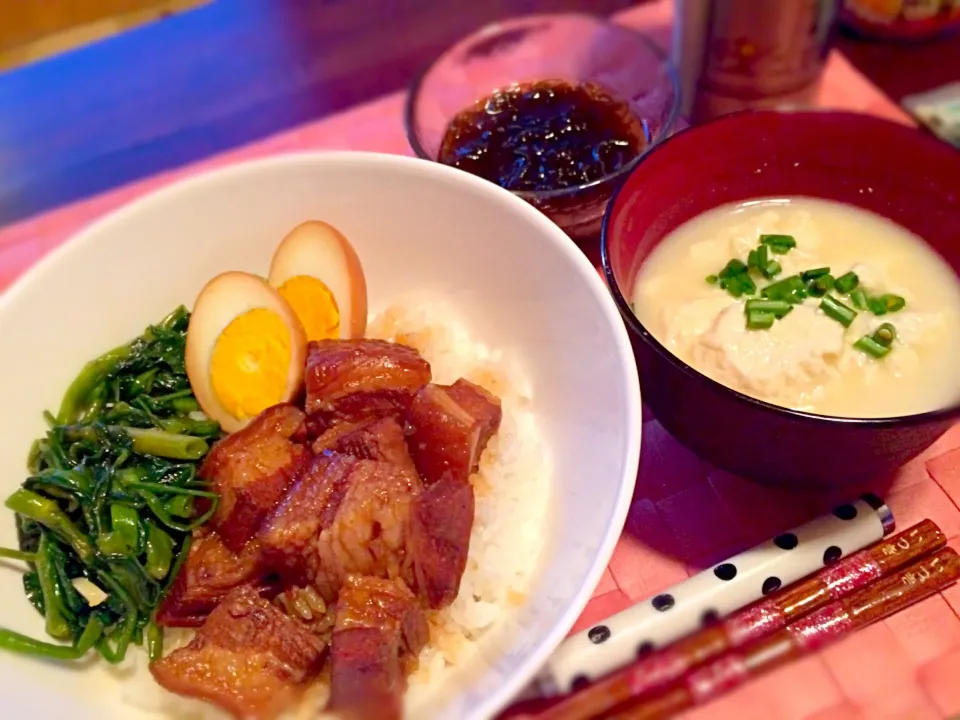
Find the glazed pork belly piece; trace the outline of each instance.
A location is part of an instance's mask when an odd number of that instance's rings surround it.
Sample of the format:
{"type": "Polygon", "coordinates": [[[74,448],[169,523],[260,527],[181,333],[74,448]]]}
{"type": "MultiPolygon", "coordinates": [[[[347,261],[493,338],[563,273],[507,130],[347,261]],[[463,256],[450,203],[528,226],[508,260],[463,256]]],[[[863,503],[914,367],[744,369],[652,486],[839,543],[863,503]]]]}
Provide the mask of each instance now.
{"type": "Polygon", "coordinates": [[[408,422],[411,428],[410,447],[417,468],[426,484],[437,482],[448,473],[458,480],[466,481],[478,468],[480,457],[490,439],[499,430],[502,414],[500,400],[481,387],[466,380],[460,378],[451,386],[429,384],[421,389],[411,403],[408,414],[408,422]]]}
{"type": "Polygon", "coordinates": [[[265,564],[289,583],[303,585],[311,578],[307,569],[307,560],[322,531],[331,526],[344,499],[354,480],[353,471],[357,463],[357,458],[330,452],[313,458],[306,469],[281,502],[265,521],[258,536],[265,564]]]}
{"type": "Polygon", "coordinates": [[[306,412],[327,427],[341,421],[355,421],[394,414],[398,415],[406,409],[415,393],[431,380],[430,364],[415,350],[403,345],[377,340],[323,340],[309,343],[305,373],[306,399],[306,412]]]}
{"type": "Polygon", "coordinates": [[[239,555],[228,549],[216,533],[205,527],[195,531],[187,558],[176,577],[175,581],[157,609],[156,620],[159,625],[171,627],[196,627],[201,625],[207,617],[231,590],[240,586],[254,584],[263,577],[259,545],[254,542],[249,543],[239,555]]]}
{"type": "Polygon", "coordinates": [[[360,720],[394,720],[402,717],[402,700],[407,674],[416,667],[416,658],[428,639],[428,629],[425,617],[417,605],[414,595],[401,581],[350,575],[344,582],[335,610],[336,617],[331,646],[331,697],[329,710],[345,718],[360,720]]]}
{"type": "Polygon", "coordinates": [[[351,455],[359,459],[376,460],[393,464],[404,470],[415,474],[417,471],[410,454],[401,424],[395,417],[374,418],[358,423],[340,423],[332,427],[317,438],[312,445],[313,452],[318,455],[328,451],[351,455]]]}
{"type": "Polygon", "coordinates": [[[252,587],[234,589],[212,613],[188,645],[174,651],[151,665],[152,675],[161,686],[175,693],[208,701],[243,720],[271,720],[296,700],[307,684],[320,671],[325,649],[323,641],[262,597],[252,587]]]}
{"type": "Polygon", "coordinates": [[[408,532],[407,549],[412,575],[412,584],[429,607],[435,609],[448,606],[456,599],[466,565],[475,510],[475,499],[473,487],[468,481],[455,478],[448,474],[424,490],[414,501],[408,532]]]}
{"type": "Polygon", "coordinates": [[[217,442],[201,466],[199,475],[210,482],[212,489],[220,495],[220,503],[211,522],[231,552],[239,553],[259,529],[263,520],[280,501],[310,458],[309,449],[303,444],[306,440],[305,414],[294,405],[282,404],[265,410],[245,428],[217,442]]]}
{"type": "Polygon", "coordinates": [[[325,600],[333,601],[346,577],[352,573],[384,578],[402,577],[412,508],[421,490],[421,483],[417,476],[389,463],[367,460],[355,460],[349,471],[348,486],[330,524],[322,529],[305,555],[305,565],[309,580],[325,600]]]}
{"type": "Polygon", "coordinates": [[[455,599],[465,566],[474,516],[474,492],[469,483],[448,476],[424,491],[417,475],[387,462],[365,460],[328,451],[325,455],[316,456],[282,501],[265,522],[257,538],[266,567],[279,574],[287,583],[313,586],[326,602],[333,602],[346,576],[360,574],[382,578],[403,578],[431,608],[443,607],[455,599]]]}

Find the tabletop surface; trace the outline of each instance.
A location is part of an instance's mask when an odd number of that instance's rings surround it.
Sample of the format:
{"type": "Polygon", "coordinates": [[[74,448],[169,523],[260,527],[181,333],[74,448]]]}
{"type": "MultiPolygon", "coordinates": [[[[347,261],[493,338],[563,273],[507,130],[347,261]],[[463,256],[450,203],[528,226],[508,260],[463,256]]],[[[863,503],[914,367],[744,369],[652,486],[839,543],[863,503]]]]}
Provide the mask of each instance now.
{"type": "MultiPolygon", "coordinates": [[[[406,86],[417,71],[453,41],[490,20],[523,13],[561,11],[607,13],[642,4],[651,0],[473,0],[456,4],[438,0],[214,0],[204,6],[15,71],[0,73],[0,226],[290,129],[406,86]]],[[[857,67],[899,100],[902,95],[940,85],[960,74],[960,36],[920,46],[896,46],[839,38],[839,46],[857,67]]]]}
{"type": "MultiPolygon", "coordinates": [[[[709,566],[849,498],[799,495],[758,485],[709,466],[680,445],[651,417],[645,418],[641,466],[627,524],[610,563],[575,629],[582,629],[709,566]]],[[[817,654],[790,665],[688,715],[696,720],[735,718],[742,720],[851,720],[855,718],[942,719],[960,712],[960,587],[953,587],[817,654]]],[[[358,149],[409,154],[401,125],[402,93],[395,93],[280,133],[265,133],[261,139],[180,167],[136,175],[138,179],[90,198],[69,202],[64,188],[58,208],[0,229],[0,290],[82,226],[148,191],[202,170],[275,153],[311,149],[358,149]]],[[[960,424],[878,488],[893,510],[901,530],[926,517],[938,524],[956,548],[960,543],[960,424]]],[[[909,124],[909,118],[836,51],[830,55],[818,103],[825,107],[868,112],[909,124]]],[[[628,10],[617,19],[642,29],[660,44],[669,44],[672,17],[669,0],[662,0],[628,10]]],[[[263,88],[264,107],[269,106],[270,88],[263,88]]],[[[44,168],[37,167],[37,183],[44,183],[44,168]]],[[[489,11],[496,3],[476,3],[489,11]]],[[[171,153],[179,141],[169,138],[171,153]]],[[[117,169],[129,161],[117,159],[117,169]]]]}

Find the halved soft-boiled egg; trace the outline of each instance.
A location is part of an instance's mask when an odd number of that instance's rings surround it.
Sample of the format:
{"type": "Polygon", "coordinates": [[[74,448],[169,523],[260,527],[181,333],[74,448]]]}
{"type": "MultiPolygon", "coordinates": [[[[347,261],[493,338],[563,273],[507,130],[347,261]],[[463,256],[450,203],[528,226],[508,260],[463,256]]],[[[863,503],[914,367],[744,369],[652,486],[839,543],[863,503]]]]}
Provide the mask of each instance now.
{"type": "Polygon", "coordinates": [[[365,277],[358,256],[346,238],[336,229],[325,222],[307,221],[294,228],[282,241],[275,252],[270,267],[269,282],[290,304],[302,323],[308,340],[362,338],[365,332],[367,317],[367,294],[365,277]]]}
{"type": "Polygon", "coordinates": [[[187,375],[201,409],[227,432],[239,431],[266,408],[292,399],[301,386],[305,364],[306,340],[300,321],[288,302],[262,278],[243,272],[232,271],[217,275],[205,285],[196,299],[188,327],[185,355],[187,375]]]}

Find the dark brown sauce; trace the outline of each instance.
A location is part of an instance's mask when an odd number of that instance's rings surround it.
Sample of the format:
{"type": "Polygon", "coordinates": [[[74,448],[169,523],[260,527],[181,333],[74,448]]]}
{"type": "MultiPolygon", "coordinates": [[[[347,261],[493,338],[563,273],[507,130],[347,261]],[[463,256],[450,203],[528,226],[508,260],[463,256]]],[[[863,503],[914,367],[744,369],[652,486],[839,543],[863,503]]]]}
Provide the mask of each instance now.
{"type": "Polygon", "coordinates": [[[438,161],[484,178],[512,191],[539,191],[564,189],[594,182],[614,173],[637,157],[649,142],[644,122],[632,112],[628,104],[593,83],[575,85],[558,80],[514,85],[497,91],[455,116],[448,127],[441,144],[438,161]]]}

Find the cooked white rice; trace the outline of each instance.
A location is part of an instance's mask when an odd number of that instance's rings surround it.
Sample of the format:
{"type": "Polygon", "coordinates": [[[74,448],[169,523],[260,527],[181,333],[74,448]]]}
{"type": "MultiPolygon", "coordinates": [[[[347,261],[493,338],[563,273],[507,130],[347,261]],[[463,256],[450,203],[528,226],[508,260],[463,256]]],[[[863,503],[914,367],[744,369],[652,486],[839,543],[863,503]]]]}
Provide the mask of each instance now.
{"type": "MultiPolygon", "coordinates": [[[[479,471],[471,479],[476,493],[476,511],[468,560],[456,602],[430,618],[430,641],[421,654],[419,670],[410,677],[406,700],[407,708],[422,707],[435,687],[445,685],[456,669],[476,653],[476,643],[503,613],[523,604],[544,542],[542,530],[548,509],[551,467],[532,409],[530,387],[514,360],[472,339],[453,312],[432,302],[428,306],[392,307],[371,319],[366,336],[400,342],[416,348],[431,364],[435,383],[449,384],[462,377],[481,385],[501,398],[503,411],[502,426],[482,456],[479,471]]],[[[227,716],[209,704],[176,696],[157,686],[149,672],[144,652],[134,652],[126,667],[116,669],[124,678],[124,701],[141,709],[179,720],[218,720],[227,716]]],[[[316,718],[327,697],[323,688],[316,688],[290,718],[316,718]]],[[[186,631],[167,632],[167,651],[186,643],[192,633],[186,631]]]]}

